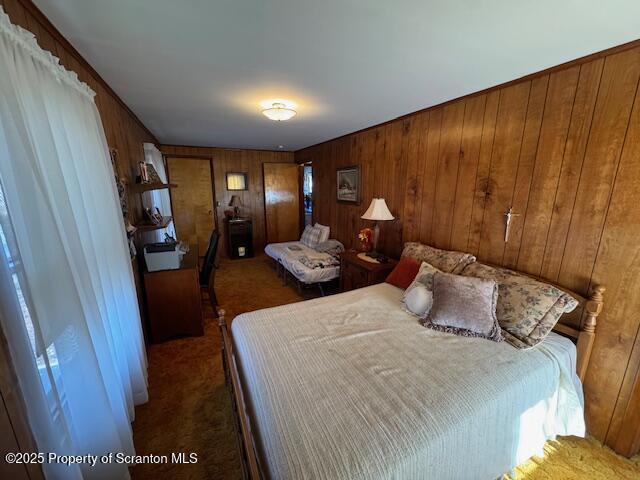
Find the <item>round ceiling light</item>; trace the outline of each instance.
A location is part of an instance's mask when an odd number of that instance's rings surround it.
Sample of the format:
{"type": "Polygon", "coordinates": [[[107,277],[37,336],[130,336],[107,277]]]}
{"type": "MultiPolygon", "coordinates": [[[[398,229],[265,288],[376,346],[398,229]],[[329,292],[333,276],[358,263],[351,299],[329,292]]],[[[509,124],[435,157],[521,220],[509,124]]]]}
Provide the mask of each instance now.
{"type": "Polygon", "coordinates": [[[271,105],[271,108],[264,109],[262,112],[265,116],[271,120],[278,121],[285,121],[290,119],[294,117],[297,113],[294,109],[288,108],[285,104],[276,102],[271,105]]]}

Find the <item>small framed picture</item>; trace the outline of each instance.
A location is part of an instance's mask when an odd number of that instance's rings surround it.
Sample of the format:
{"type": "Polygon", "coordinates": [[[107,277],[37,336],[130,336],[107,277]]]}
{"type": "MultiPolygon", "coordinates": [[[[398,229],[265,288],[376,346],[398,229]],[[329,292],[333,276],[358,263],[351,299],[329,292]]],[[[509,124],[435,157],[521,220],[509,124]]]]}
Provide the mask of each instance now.
{"type": "Polygon", "coordinates": [[[337,169],[337,202],[346,203],[359,205],[361,200],[360,171],[360,166],[356,165],[337,169]]]}
{"type": "Polygon", "coordinates": [[[248,190],[248,184],[247,173],[243,172],[227,172],[226,175],[227,191],[237,191],[248,190]]]}

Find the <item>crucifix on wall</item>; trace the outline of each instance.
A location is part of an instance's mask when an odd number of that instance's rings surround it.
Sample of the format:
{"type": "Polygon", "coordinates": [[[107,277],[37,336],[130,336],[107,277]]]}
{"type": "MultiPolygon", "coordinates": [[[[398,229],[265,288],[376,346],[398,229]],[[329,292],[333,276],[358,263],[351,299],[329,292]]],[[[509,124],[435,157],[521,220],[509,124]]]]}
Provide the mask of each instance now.
{"type": "Polygon", "coordinates": [[[505,233],[504,242],[507,243],[509,239],[512,218],[521,214],[517,214],[513,213],[513,210],[511,206],[508,211],[504,214],[505,218],[506,227],[505,228],[505,233]]]}

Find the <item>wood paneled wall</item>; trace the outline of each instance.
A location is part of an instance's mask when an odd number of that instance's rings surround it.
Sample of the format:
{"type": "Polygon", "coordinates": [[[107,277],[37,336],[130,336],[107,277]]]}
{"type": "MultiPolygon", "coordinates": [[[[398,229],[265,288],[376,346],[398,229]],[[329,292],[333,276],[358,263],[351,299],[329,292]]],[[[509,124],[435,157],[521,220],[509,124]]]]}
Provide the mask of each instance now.
{"type": "Polygon", "coordinates": [[[226,242],[224,228],[224,212],[233,208],[228,206],[233,194],[239,195],[243,204],[241,215],[251,217],[253,221],[253,229],[254,249],[256,253],[262,251],[266,243],[263,172],[262,165],[266,163],[277,162],[285,163],[294,162],[294,152],[285,152],[254,150],[226,149],[222,148],[162,145],[161,150],[166,156],[193,156],[203,158],[209,158],[212,163],[215,194],[214,204],[218,220],[218,225],[221,231],[221,254],[226,257],[226,242]],[[231,192],[226,189],[226,172],[246,172],[248,176],[248,190],[231,192]]]}
{"type": "MultiPolygon", "coordinates": [[[[109,147],[117,149],[119,166],[128,183],[133,183],[137,170],[138,161],[144,160],[143,142],[158,143],[155,138],[123,102],[73,47],[55,28],[30,0],[0,0],[0,4],[9,16],[12,22],[34,33],[40,46],[60,59],[62,65],[69,70],[76,72],[80,80],[86,83],[96,92],[95,101],[100,114],[109,147]]],[[[134,224],[144,219],[140,194],[129,194],[129,220],[134,224]]]]}
{"type": "Polygon", "coordinates": [[[599,321],[597,339],[585,385],[589,432],[625,453],[631,453],[616,439],[623,438],[625,413],[640,406],[631,403],[634,381],[640,366],[640,167],[640,41],[528,77],[296,152],[296,162],[312,161],[314,178],[314,220],[331,226],[332,235],[354,248],[358,230],[368,224],[359,218],[373,197],[384,197],[397,220],[385,223],[381,232],[382,250],[397,257],[404,241],[417,240],[442,248],[469,251],[485,261],[542,276],[585,295],[594,283],[606,286],[605,314],[599,321]],[[336,167],[356,164],[362,166],[363,202],[359,207],[336,203],[336,167]],[[504,214],[511,206],[516,214],[508,244],[504,242],[504,214]]]}

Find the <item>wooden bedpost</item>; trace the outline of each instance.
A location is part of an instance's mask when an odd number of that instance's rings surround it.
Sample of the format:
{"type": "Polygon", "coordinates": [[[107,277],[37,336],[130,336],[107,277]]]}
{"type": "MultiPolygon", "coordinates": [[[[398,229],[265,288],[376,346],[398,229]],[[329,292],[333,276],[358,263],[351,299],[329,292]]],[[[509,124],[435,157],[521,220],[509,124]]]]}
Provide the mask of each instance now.
{"type": "Polygon", "coordinates": [[[593,291],[585,305],[586,317],[578,337],[577,346],[577,374],[581,381],[584,381],[589,363],[590,358],[595,338],[597,319],[602,310],[604,301],[603,295],[605,287],[597,285],[593,287],[593,291]]]}
{"type": "Polygon", "coordinates": [[[226,328],[226,324],[225,317],[224,319],[226,313],[224,309],[218,308],[217,309],[218,320],[218,324],[220,327],[225,326],[226,328]]]}
{"type": "Polygon", "coordinates": [[[217,308],[218,324],[220,329],[222,350],[222,359],[226,382],[231,394],[239,451],[241,458],[241,463],[244,479],[257,480],[264,478],[260,464],[253,434],[251,420],[245,400],[239,373],[235,357],[233,343],[230,330],[226,323],[224,309],[217,308]]]}
{"type": "Polygon", "coordinates": [[[229,348],[227,345],[227,338],[228,332],[225,317],[226,311],[220,308],[216,308],[218,317],[218,324],[220,329],[221,341],[221,345],[222,365],[224,373],[227,386],[230,386],[230,375],[228,362],[227,357],[227,349],[229,348]]]}

